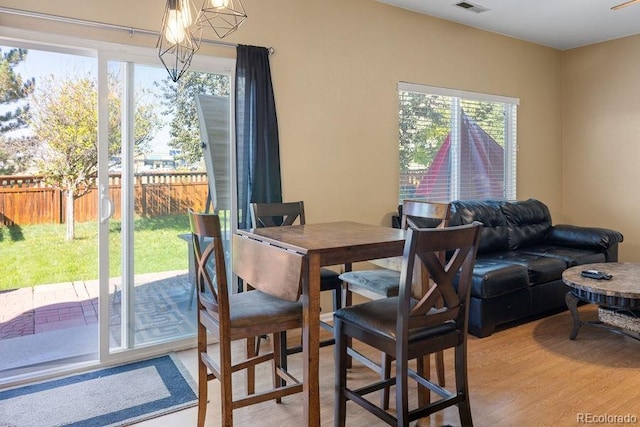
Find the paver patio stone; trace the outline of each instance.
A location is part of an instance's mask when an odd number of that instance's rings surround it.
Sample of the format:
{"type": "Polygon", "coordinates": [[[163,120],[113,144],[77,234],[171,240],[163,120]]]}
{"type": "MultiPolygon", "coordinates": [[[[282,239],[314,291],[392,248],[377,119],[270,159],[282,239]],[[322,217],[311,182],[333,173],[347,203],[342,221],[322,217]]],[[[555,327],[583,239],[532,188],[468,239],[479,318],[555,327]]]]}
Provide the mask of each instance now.
{"type": "MultiPolygon", "coordinates": [[[[0,340],[83,325],[98,323],[98,300],[99,289],[97,280],[41,285],[4,291],[0,291],[0,340]]],[[[181,271],[136,276],[136,285],[144,286],[148,283],[154,283],[163,295],[148,302],[156,306],[153,310],[145,307],[142,312],[155,313],[153,318],[140,317],[151,323],[151,328],[163,323],[162,312],[177,310],[189,310],[173,303],[163,303],[162,298],[184,297],[185,289],[188,293],[190,288],[186,280],[186,273],[181,271]],[[176,291],[167,291],[176,287],[176,291]]],[[[111,304],[111,324],[119,324],[120,318],[119,310],[120,304],[111,304]]],[[[110,293],[115,292],[117,280],[112,280],[110,284],[110,293]]],[[[164,321],[172,322],[168,317],[164,321]]]]}

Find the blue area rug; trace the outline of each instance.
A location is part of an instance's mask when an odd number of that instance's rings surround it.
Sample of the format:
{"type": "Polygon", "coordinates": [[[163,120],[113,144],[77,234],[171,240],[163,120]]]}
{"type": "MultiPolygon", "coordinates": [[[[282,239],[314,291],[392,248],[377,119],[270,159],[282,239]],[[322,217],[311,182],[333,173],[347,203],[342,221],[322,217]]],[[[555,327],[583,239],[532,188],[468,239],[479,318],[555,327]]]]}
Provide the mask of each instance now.
{"type": "Polygon", "coordinates": [[[0,427],[44,427],[65,426],[84,427],[123,426],[196,405],[197,399],[195,382],[177,358],[172,355],[167,355],[152,359],[75,375],[12,389],[0,392],[0,427]]]}

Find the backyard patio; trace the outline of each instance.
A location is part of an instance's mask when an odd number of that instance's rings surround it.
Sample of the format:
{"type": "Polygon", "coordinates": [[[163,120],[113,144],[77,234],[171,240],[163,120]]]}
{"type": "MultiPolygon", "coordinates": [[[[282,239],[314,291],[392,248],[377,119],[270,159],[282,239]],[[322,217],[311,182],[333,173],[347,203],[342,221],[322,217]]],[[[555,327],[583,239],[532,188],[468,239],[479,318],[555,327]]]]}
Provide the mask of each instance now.
{"type": "MultiPolygon", "coordinates": [[[[84,357],[96,354],[98,349],[98,280],[93,280],[34,286],[0,292],[0,378],[19,368],[63,360],[73,357],[84,357]]],[[[192,334],[196,332],[195,303],[192,299],[193,290],[186,271],[169,271],[135,276],[135,328],[134,337],[136,345],[192,334]]],[[[120,288],[110,283],[109,300],[110,314],[111,348],[120,344],[121,326],[120,319],[121,301],[120,288]]]]}

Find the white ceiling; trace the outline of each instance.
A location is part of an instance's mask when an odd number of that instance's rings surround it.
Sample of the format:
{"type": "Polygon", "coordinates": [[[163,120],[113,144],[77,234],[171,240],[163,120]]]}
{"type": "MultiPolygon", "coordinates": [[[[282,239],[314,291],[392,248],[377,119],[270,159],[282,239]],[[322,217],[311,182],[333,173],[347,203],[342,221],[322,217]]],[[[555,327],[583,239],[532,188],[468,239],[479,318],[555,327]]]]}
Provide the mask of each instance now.
{"type": "Polygon", "coordinates": [[[443,19],[490,31],[558,49],[564,50],[640,33],[640,2],[628,6],[618,10],[610,10],[611,7],[624,2],[626,0],[464,0],[468,3],[488,9],[488,11],[477,13],[454,5],[461,0],[376,0],[384,3],[415,11],[443,19]]]}

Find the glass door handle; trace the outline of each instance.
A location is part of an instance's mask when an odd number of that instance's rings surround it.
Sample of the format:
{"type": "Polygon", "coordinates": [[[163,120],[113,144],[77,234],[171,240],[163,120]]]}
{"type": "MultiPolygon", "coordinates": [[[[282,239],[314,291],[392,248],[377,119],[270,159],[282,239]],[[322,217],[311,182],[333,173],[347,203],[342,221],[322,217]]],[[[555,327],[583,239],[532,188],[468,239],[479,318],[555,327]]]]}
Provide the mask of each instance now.
{"type": "Polygon", "coordinates": [[[105,215],[101,216],[100,221],[103,224],[107,222],[112,216],[114,212],[114,205],[112,200],[108,196],[107,186],[101,184],[100,189],[100,213],[105,215]]]}

